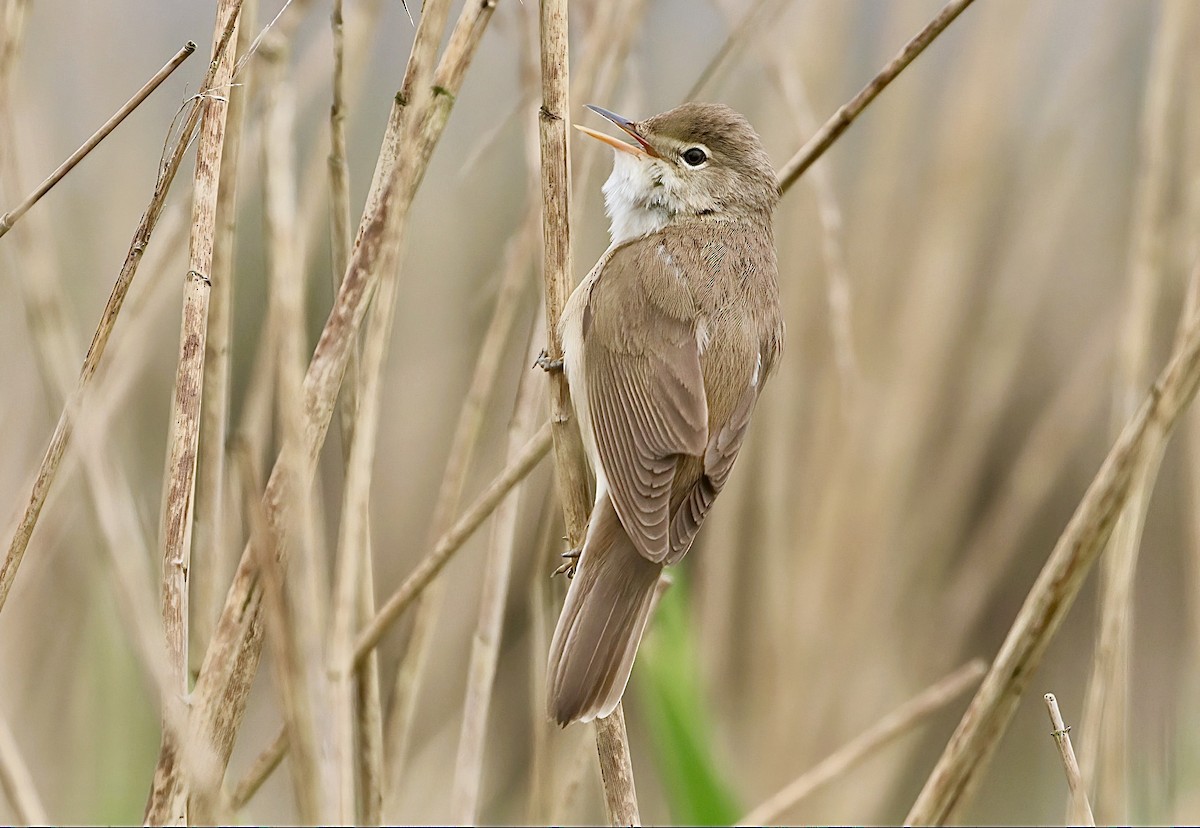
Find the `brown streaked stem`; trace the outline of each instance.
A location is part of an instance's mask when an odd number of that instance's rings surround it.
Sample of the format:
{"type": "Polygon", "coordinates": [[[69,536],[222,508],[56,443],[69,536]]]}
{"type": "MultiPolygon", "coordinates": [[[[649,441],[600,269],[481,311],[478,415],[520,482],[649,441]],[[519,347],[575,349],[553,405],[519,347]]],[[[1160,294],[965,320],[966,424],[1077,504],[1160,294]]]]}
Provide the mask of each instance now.
{"type": "MultiPolygon", "coordinates": [[[[235,50],[225,47],[237,29],[242,0],[223,0],[217,8],[217,25],[212,62],[212,84],[201,94],[202,110],[193,187],[192,226],[184,293],[179,352],[168,440],[168,457],[161,528],[162,568],[162,613],[167,656],[176,694],[185,698],[190,689],[188,665],[190,559],[204,366],[219,180],[229,99],[211,92],[228,86],[232,76],[235,50]]],[[[176,799],[169,810],[148,816],[152,822],[174,822],[187,821],[186,802],[176,799]]],[[[164,720],[161,752],[181,753],[177,736],[164,720]]]]}
{"type": "MultiPolygon", "coordinates": [[[[543,104],[539,111],[542,177],[545,307],[548,344],[546,351],[551,360],[562,360],[563,352],[558,325],[573,284],[570,212],[570,165],[567,129],[569,106],[567,0],[541,0],[540,43],[543,104]]],[[[564,372],[549,372],[551,407],[556,477],[569,542],[572,548],[581,547],[589,513],[587,468],[578,429],[572,424],[570,394],[564,372]]],[[[623,712],[620,703],[610,716],[596,721],[596,735],[609,821],[613,825],[636,825],[640,820],[623,712]]]]}
{"type": "MultiPolygon", "coordinates": [[[[129,249],[94,334],[83,363],[75,389],[64,405],[31,488],[30,495],[0,568],[0,613],[2,611],[74,430],[75,419],[78,415],[84,396],[98,368],[133,280],[164,206],[167,194],[182,161],[201,114],[200,102],[196,101],[190,109],[181,133],[160,167],[158,179],[148,206],[133,236],[129,249]]],[[[216,64],[212,64],[202,88],[211,88],[216,64]]],[[[231,27],[222,33],[220,44],[223,48],[233,31],[231,27]]]]}
{"type": "MultiPolygon", "coordinates": [[[[494,10],[494,3],[465,5],[436,72],[413,86],[412,96],[403,103],[411,112],[404,129],[406,150],[390,173],[381,178],[383,188],[374,208],[366,213],[361,241],[353,255],[304,380],[305,429],[300,480],[292,480],[289,471],[277,463],[263,497],[268,521],[282,527],[289,518],[281,508],[281,496],[288,486],[306,486],[315,470],[316,458],[325,439],[351,350],[380,276],[395,258],[411,202],[447,121],[455,96],[494,10]]],[[[247,703],[250,685],[258,666],[263,640],[262,587],[256,553],[249,549],[244,551],[194,690],[191,723],[193,738],[212,746],[217,758],[213,772],[198,780],[191,800],[198,803],[196,821],[209,816],[247,703]]],[[[445,18],[445,2],[430,1],[418,29],[418,42],[429,44],[429,66],[443,30],[430,22],[445,18]]],[[[176,796],[181,782],[178,768],[160,766],[154,800],[176,796]]],[[[274,550],[279,559],[287,559],[287,546],[274,550]]]]}

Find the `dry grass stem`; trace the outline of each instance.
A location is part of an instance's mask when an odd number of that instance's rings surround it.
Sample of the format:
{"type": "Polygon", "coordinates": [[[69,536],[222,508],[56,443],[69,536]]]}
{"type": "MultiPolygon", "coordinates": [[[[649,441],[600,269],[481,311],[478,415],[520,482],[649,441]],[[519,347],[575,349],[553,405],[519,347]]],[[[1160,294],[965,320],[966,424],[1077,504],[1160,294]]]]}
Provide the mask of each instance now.
{"type": "MultiPolygon", "coordinates": [[[[217,37],[212,58],[216,66],[211,87],[205,90],[193,187],[192,229],[183,304],[179,354],[169,433],[165,496],[161,526],[163,627],[169,664],[174,681],[173,692],[185,697],[190,689],[188,665],[189,613],[189,574],[191,566],[191,540],[207,328],[218,189],[228,101],[210,90],[227,88],[232,76],[235,50],[220,47],[220,38],[236,30],[242,0],[224,0],[217,8],[217,37]]],[[[186,821],[186,804],[178,800],[170,813],[153,814],[152,823],[186,821]]],[[[180,750],[175,733],[163,726],[163,752],[180,750]]]]}
{"type": "MultiPolygon", "coordinates": [[[[469,660],[464,714],[458,746],[451,800],[453,804],[452,822],[461,825],[474,825],[480,822],[480,798],[487,744],[487,728],[495,679],[499,660],[504,618],[517,539],[520,491],[518,486],[497,506],[483,572],[483,590],[469,660]]],[[[526,372],[521,379],[508,436],[507,461],[512,462],[523,448],[539,420],[538,412],[544,410],[543,383],[531,372],[526,372]]],[[[533,341],[541,341],[540,324],[533,341]]],[[[529,354],[531,362],[537,352],[529,354]]]]}
{"type": "MultiPolygon", "coordinates": [[[[231,358],[230,349],[233,310],[234,242],[237,217],[238,185],[249,84],[231,84],[216,209],[217,223],[214,241],[200,418],[199,456],[196,480],[194,533],[191,556],[201,564],[195,569],[192,644],[202,649],[210,637],[233,566],[232,554],[237,542],[226,518],[226,447],[229,425],[231,358]]],[[[258,0],[243,0],[234,54],[242,56],[248,52],[256,19],[258,0]]]]}
{"type": "MultiPolygon", "coordinates": [[[[405,130],[410,151],[401,157],[393,172],[383,178],[383,195],[377,199],[377,207],[364,217],[365,227],[305,376],[304,393],[306,416],[301,475],[292,481],[286,467],[277,464],[262,498],[273,530],[286,524],[279,497],[287,487],[305,491],[313,475],[316,457],[325,438],[351,350],[377,281],[396,254],[404,221],[433,149],[444,128],[454,99],[495,6],[490,3],[465,6],[430,85],[416,83],[407,105],[414,113],[405,130]]],[[[222,768],[227,761],[245,708],[249,687],[262,650],[262,592],[255,552],[245,550],[199,675],[193,697],[192,737],[213,745],[222,768]]],[[[203,780],[201,796],[210,799],[219,788],[219,776],[203,780]]],[[[418,42],[435,9],[445,4],[430,3],[418,29],[418,42]]],[[[178,773],[172,773],[156,790],[173,791],[179,784],[178,773]]],[[[284,546],[274,553],[283,561],[289,552],[284,546]]]]}
{"type": "Polygon", "coordinates": [[[548,424],[540,428],[443,536],[436,545],[384,604],[374,618],[360,632],[356,641],[355,659],[362,659],[375,647],[388,628],[421,593],[437,575],[453,555],[473,533],[495,510],[511,490],[533,470],[549,451],[551,443],[550,428],[548,424]]]}
{"type": "Polygon", "coordinates": [[[987,764],[1051,638],[1076,597],[1086,575],[1105,544],[1136,483],[1163,448],[1177,420],[1193,398],[1200,375],[1200,325],[1192,322],[1140,407],[1126,425],[1085,494],[1026,599],[986,677],[905,821],[909,824],[942,824],[961,810],[987,764]]]}
{"type": "Polygon", "coordinates": [[[1095,826],[1095,821],[1070,737],[1070,728],[1065,725],[1055,694],[1048,693],[1043,696],[1053,728],[1051,734],[1059,751],[1064,767],[1071,796],[1071,816],[1068,825],[1095,826]]]}
{"type": "Polygon", "coordinates": [[[258,791],[266,780],[277,768],[286,754],[289,746],[287,727],[282,726],[268,745],[255,759],[245,774],[235,787],[230,797],[230,808],[236,812],[242,810],[258,791]]]}
{"type": "Polygon", "coordinates": [[[50,822],[30,772],[29,767],[23,758],[15,738],[7,722],[0,717],[0,785],[13,809],[17,823],[28,825],[48,825],[50,822]]]}
{"type": "Polygon", "coordinates": [[[761,31],[776,21],[791,0],[757,0],[741,18],[714,56],[700,73],[685,97],[684,101],[694,101],[699,99],[703,93],[717,82],[721,76],[727,73],[744,51],[761,31]]]}
{"type": "MultiPolygon", "coordinates": [[[[1134,207],[1128,293],[1118,352],[1113,416],[1114,430],[1131,415],[1148,380],[1154,335],[1159,326],[1158,303],[1165,271],[1166,238],[1169,221],[1169,190],[1173,169],[1169,159],[1173,87],[1179,72],[1190,2],[1176,0],[1162,8],[1155,40],[1140,131],[1141,153],[1134,207]]],[[[1161,453],[1150,461],[1135,485],[1130,501],[1115,527],[1108,553],[1103,557],[1097,642],[1082,715],[1083,748],[1081,765],[1103,823],[1127,822],[1130,670],[1134,583],[1146,514],[1161,460],[1161,453]]]]}
{"type": "MultiPolygon", "coordinates": [[[[859,396],[860,374],[854,343],[852,320],[852,291],[843,243],[843,216],[830,171],[826,165],[813,163],[810,176],[822,230],[821,247],[828,286],[826,291],[833,348],[846,410],[853,411],[859,396]]],[[[778,57],[773,62],[774,74],[801,133],[811,133],[818,127],[799,69],[791,58],[778,57]]]]}
{"type": "Polygon", "coordinates": [[[870,728],[823,760],[741,818],[737,825],[762,825],[780,822],[792,808],[821,787],[843,776],[886,745],[913,729],[931,714],[943,708],[977,683],[987,669],[986,663],[975,659],[929,687],[887,715],[870,728]]]}
{"type": "MultiPolygon", "coordinates": [[[[164,206],[168,190],[178,170],[199,120],[202,108],[198,100],[191,108],[180,135],[160,166],[158,179],[148,206],[133,236],[132,242],[83,362],[75,390],[64,405],[34,481],[31,492],[0,568],[0,611],[2,611],[72,434],[84,395],[98,368],[133,280],[164,206]]],[[[202,88],[211,89],[218,63],[212,63],[202,88]]],[[[232,32],[232,20],[230,26],[221,34],[220,43],[227,43],[232,32]]]]}
{"type": "Polygon", "coordinates": [[[267,633],[273,644],[275,674],[287,745],[292,755],[289,765],[299,820],[302,824],[322,824],[323,802],[326,790],[322,785],[318,754],[319,739],[314,726],[306,659],[297,629],[297,606],[291,591],[287,588],[282,567],[271,552],[275,545],[266,535],[272,531],[250,484],[255,475],[243,468],[244,489],[248,494],[246,507],[251,526],[251,549],[260,552],[260,564],[268,616],[267,633]]]}
{"type": "Polygon", "coordinates": [[[778,175],[781,191],[786,192],[795,182],[840,136],[878,95],[931,43],[971,4],[974,0],[951,0],[917,35],[913,37],[893,59],[853,98],[839,109],[779,171],[778,175]]]}
{"type": "Polygon", "coordinates": [[[0,216],[0,237],[6,234],[25,213],[65,176],[173,73],[196,50],[196,43],[188,41],[149,81],[106,122],[39,185],[17,206],[0,216]]]}
{"type": "Polygon", "coordinates": [[[642,824],[638,806],[628,737],[622,706],[619,702],[612,714],[595,722],[596,743],[607,811],[610,825],[617,826],[629,825],[636,826],[642,824]]]}
{"type": "MultiPolygon", "coordinates": [[[[332,624],[329,643],[329,672],[331,687],[331,705],[334,733],[332,757],[337,770],[336,801],[337,822],[351,825],[360,819],[356,802],[356,791],[362,787],[355,745],[363,739],[359,724],[355,678],[361,680],[364,674],[355,672],[355,637],[362,613],[363,585],[371,563],[365,554],[370,548],[370,504],[380,416],[382,378],[393,321],[398,281],[395,269],[384,274],[372,308],[366,338],[362,368],[362,392],[354,419],[343,495],[342,518],[338,542],[332,624]]],[[[382,796],[376,772],[369,810],[378,815],[382,796]]],[[[366,661],[376,658],[373,651],[366,661]]]]}
{"type": "MultiPolygon", "coordinates": [[[[540,18],[542,105],[539,111],[542,181],[545,304],[548,344],[546,351],[551,360],[561,360],[563,353],[558,323],[573,285],[570,210],[570,166],[568,137],[569,95],[567,16],[567,0],[542,0],[540,18]]],[[[551,386],[551,421],[554,440],[556,477],[569,542],[574,549],[581,546],[589,515],[587,468],[577,427],[572,425],[570,394],[564,371],[547,373],[551,386]]],[[[610,825],[639,825],[640,821],[623,713],[619,703],[611,716],[596,722],[597,743],[610,825]]]]}

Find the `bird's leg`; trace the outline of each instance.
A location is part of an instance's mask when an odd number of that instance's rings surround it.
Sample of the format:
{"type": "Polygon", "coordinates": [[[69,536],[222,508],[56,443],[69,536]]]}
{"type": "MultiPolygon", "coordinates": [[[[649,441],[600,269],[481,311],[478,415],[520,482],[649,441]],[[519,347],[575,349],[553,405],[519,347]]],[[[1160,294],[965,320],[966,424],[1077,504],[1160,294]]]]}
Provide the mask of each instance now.
{"type": "Polygon", "coordinates": [[[560,574],[565,574],[568,579],[573,579],[581,552],[579,549],[572,549],[565,552],[560,556],[567,560],[552,573],[551,578],[560,574]]]}
{"type": "Polygon", "coordinates": [[[533,365],[540,368],[547,372],[562,372],[564,363],[562,359],[551,359],[547,351],[543,349],[533,365]]]}

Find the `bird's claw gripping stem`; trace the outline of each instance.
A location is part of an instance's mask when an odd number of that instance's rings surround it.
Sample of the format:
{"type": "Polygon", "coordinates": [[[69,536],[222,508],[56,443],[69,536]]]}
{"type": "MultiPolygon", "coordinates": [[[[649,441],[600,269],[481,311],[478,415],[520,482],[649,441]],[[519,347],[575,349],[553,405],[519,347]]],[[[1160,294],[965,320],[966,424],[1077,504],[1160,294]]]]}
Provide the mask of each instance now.
{"type": "Polygon", "coordinates": [[[567,560],[552,573],[551,578],[564,573],[568,579],[573,579],[577,568],[578,560],[582,551],[577,549],[573,549],[565,552],[560,556],[567,560]]]}
{"type": "Polygon", "coordinates": [[[545,372],[562,372],[564,363],[562,359],[551,359],[544,348],[534,363],[534,366],[542,368],[545,372]]]}

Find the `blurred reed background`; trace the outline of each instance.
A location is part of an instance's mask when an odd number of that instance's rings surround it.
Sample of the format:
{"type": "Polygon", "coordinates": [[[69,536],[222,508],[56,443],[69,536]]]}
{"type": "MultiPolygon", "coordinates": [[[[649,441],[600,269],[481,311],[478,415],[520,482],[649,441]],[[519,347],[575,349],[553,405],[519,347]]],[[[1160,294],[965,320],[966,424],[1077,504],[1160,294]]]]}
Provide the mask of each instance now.
{"type": "MultiPolygon", "coordinates": [[[[990,660],[1120,427],[1166,359],[1200,245],[1200,13],[1192,1],[977,2],[886,92],[786,197],[775,219],[789,342],[726,492],[663,602],[625,701],[642,815],[648,822],[735,820],[927,686],[976,656],[990,660]]],[[[370,580],[382,603],[546,416],[544,380],[528,366],[543,343],[537,160],[537,2],[502,0],[488,25],[414,203],[400,258],[369,492],[370,580]],[[475,452],[451,449],[469,387],[481,403],[475,452]],[[450,455],[466,462],[461,498],[439,493],[450,455]],[[478,361],[496,366],[490,389],[472,380],[478,361]]],[[[0,622],[0,714],[52,822],[139,822],[159,749],[160,697],[129,602],[158,607],[164,469],[187,252],[190,154],[130,295],[0,622]]],[[[0,242],[0,497],[9,537],[156,175],[172,119],[200,84],[211,43],[214,3],[5,1],[0,42],[0,210],[12,207],[189,38],[198,53],[0,242]]],[[[564,546],[550,463],[546,460],[450,561],[433,588],[382,638],[378,668],[384,710],[384,820],[591,823],[604,818],[590,727],[552,728],[541,697],[547,641],[566,585],[547,578],[564,546]],[[499,648],[492,688],[467,681],[489,644],[499,648]],[[477,743],[462,722],[482,688],[491,702],[477,743]]],[[[1053,823],[1064,820],[1067,791],[1040,694],[1058,694],[1101,821],[1193,823],[1200,817],[1200,417],[1190,413],[1168,448],[1149,504],[1130,598],[1101,613],[1094,575],[1049,650],[963,821],[1053,823]],[[1100,718],[1087,696],[1104,619],[1123,619],[1101,664],[1109,699],[1100,718]]],[[[197,671],[242,545],[260,518],[252,504],[298,409],[298,377],[333,302],[327,163],[333,58],[329,2],[295,0],[235,80],[245,108],[233,236],[229,446],[219,525],[195,527],[190,662],[197,671]]],[[[590,101],[636,118],[665,110],[692,94],[745,112],[779,166],[939,9],[931,0],[580,0],[571,5],[572,118],[590,101]]],[[[345,0],[345,115],[352,224],[360,213],[415,31],[398,1],[345,0]]],[[[775,819],[809,823],[902,821],[967,702],[964,694],[775,819]]],[[[304,552],[291,566],[293,612],[320,647],[308,669],[323,676],[344,500],[344,445],[337,417],[299,516],[304,552]]],[[[281,727],[280,638],[271,632],[225,781],[229,794],[281,727]]],[[[573,137],[575,277],[583,275],[608,243],[600,189],[609,152],[573,137]]],[[[244,823],[293,821],[306,815],[289,757],[237,814],[244,823]]],[[[252,34],[276,15],[280,0],[259,0],[252,34]]],[[[335,714],[318,704],[311,717],[319,734],[335,714]]],[[[0,823],[23,815],[0,796],[0,823]]]]}

